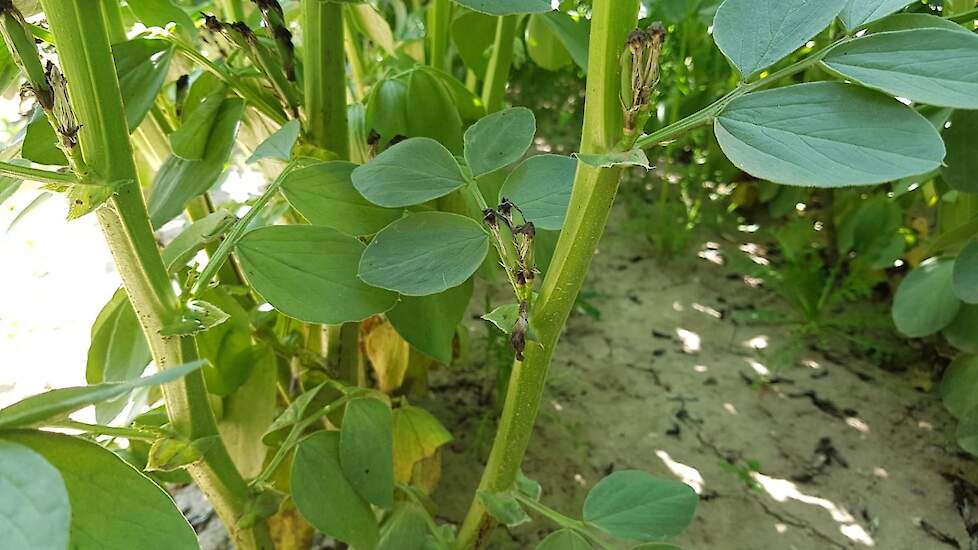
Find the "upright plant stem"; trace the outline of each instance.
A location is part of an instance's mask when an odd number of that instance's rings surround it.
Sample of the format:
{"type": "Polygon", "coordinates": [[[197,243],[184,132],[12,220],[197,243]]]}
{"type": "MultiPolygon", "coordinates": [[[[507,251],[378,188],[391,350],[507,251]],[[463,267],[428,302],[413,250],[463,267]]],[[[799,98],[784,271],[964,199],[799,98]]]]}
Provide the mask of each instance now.
{"type": "MultiPolygon", "coordinates": [[[[600,169],[579,163],[567,217],[552,260],[533,308],[531,322],[539,337],[539,342],[528,343],[524,361],[515,363],[494,444],[480,483],[480,490],[495,492],[508,489],[515,481],[530,438],[543,394],[548,369],[560,334],[586,276],[594,252],[605,227],[621,176],[621,168],[600,169]]],[[[622,110],[620,100],[619,55],[624,47],[628,33],[637,24],[638,0],[595,0],[593,5],[590,56],[581,151],[585,153],[603,153],[612,149],[622,136],[622,110]]],[[[481,548],[494,524],[479,500],[475,497],[459,534],[458,548],[481,548]]]]}
{"type": "Polygon", "coordinates": [[[433,0],[428,9],[428,27],[427,34],[429,38],[429,65],[441,70],[447,70],[447,56],[452,10],[452,4],[450,0],[433,0]]]}
{"type": "MultiPolygon", "coordinates": [[[[159,332],[180,314],[180,304],[165,269],[151,229],[144,201],[138,185],[118,80],[112,61],[105,18],[99,10],[92,10],[89,0],[43,0],[44,11],[58,45],[58,52],[68,83],[72,105],[82,126],[79,137],[82,152],[96,182],[121,182],[110,203],[96,212],[126,290],[148,341],[157,366],[163,370],[197,358],[194,338],[162,337],[159,332]]],[[[269,540],[262,521],[251,529],[239,529],[237,524],[249,500],[248,488],[223,445],[218,443],[189,471],[228,528],[238,548],[248,550],[267,547],[269,540]]],[[[219,435],[201,372],[197,371],[163,387],[170,422],[180,435],[191,440],[219,435]]]]}
{"type": "Polygon", "coordinates": [[[342,159],[348,158],[349,150],[346,107],[345,65],[344,60],[344,32],[342,4],[317,0],[302,0],[303,16],[302,21],[306,134],[312,143],[334,152],[342,159]]]}
{"type": "MultiPolygon", "coordinates": [[[[303,27],[305,84],[306,136],[313,145],[335,152],[341,159],[349,159],[349,142],[346,106],[346,82],[344,52],[344,21],[342,4],[326,2],[319,0],[303,0],[303,27]]],[[[339,326],[326,328],[327,347],[327,359],[333,368],[343,374],[345,381],[356,384],[360,377],[359,323],[347,323],[339,326]],[[346,371],[355,369],[352,373],[346,371]]]]}
{"type": "Polygon", "coordinates": [[[487,69],[483,86],[482,101],[488,113],[496,112],[501,109],[505,94],[508,77],[512,63],[513,51],[513,43],[515,36],[517,20],[516,15],[498,17],[495,40],[487,69]]]}

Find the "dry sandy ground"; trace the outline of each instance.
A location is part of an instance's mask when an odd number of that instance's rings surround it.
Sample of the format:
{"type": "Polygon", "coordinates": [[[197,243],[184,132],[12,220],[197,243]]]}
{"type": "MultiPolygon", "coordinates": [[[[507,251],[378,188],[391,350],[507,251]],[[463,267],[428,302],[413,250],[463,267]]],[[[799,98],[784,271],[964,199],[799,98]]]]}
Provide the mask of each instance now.
{"type": "MultiPolygon", "coordinates": [[[[600,321],[581,315],[573,316],[552,367],[548,394],[523,470],[544,485],[544,502],[569,515],[577,515],[589,488],[612,470],[634,468],[684,480],[701,493],[701,504],[689,532],[676,541],[687,548],[734,550],[868,548],[907,550],[977,547],[967,529],[978,473],[975,462],[959,453],[953,441],[953,423],[934,394],[916,390],[909,374],[893,374],[843,352],[810,352],[800,365],[780,372],[781,383],[760,387],[749,382],[765,369],[766,353],[781,339],[790,337],[785,327],[738,324],[731,312],[758,303],[777,303],[767,290],[752,289],[707,260],[662,263],[636,238],[611,229],[594,261],[590,285],[603,294],[594,303],[604,313],[600,321]],[[753,483],[722,466],[729,461],[754,463],[753,483]]],[[[441,485],[435,496],[445,520],[459,521],[478,478],[472,460],[482,460],[491,436],[485,404],[492,377],[476,358],[469,367],[438,375],[428,405],[451,429],[457,438],[446,457],[441,485]]],[[[542,519],[509,532],[498,530],[491,547],[502,549],[526,548],[554,527],[542,519]]],[[[916,365],[912,371],[931,370],[932,365],[916,365]]],[[[484,330],[472,321],[472,331],[484,330]]]]}

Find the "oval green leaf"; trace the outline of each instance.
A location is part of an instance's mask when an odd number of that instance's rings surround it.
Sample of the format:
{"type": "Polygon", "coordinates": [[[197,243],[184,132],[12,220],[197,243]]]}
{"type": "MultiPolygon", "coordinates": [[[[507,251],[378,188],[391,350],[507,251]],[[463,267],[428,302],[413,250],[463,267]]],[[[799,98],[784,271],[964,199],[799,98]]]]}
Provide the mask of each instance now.
{"type": "Polygon", "coordinates": [[[483,118],[467,130],[464,137],[465,147],[465,158],[475,178],[503,168],[519,160],[531,146],[536,132],[536,122],[533,112],[527,108],[517,107],[494,113],[483,118]]]}
{"type": "Polygon", "coordinates": [[[725,0],[717,10],[714,22],[713,36],[718,47],[731,61],[745,79],[761,70],[774,64],[802,46],[829,25],[846,4],[846,0],[725,0]]]}
{"type": "Polygon", "coordinates": [[[978,70],[974,61],[978,56],[978,35],[944,29],[930,28],[867,35],[834,47],[822,61],[825,66],[846,78],[892,95],[928,104],[966,109],[978,109],[978,70]]]}
{"type": "Polygon", "coordinates": [[[305,322],[331,324],[362,320],[392,308],[397,300],[394,294],[364,284],[356,277],[357,266],[365,247],[358,239],[325,227],[295,225],[266,227],[249,232],[237,244],[236,250],[246,276],[257,292],[282,313],[305,322]]]}
{"type": "Polygon", "coordinates": [[[379,538],[378,525],[369,504],[356,491],[344,475],[340,462],[340,433],[322,431],[309,436],[298,445],[294,456],[291,474],[292,498],[300,513],[317,529],[328,535],[348,543],[357,548],[374,548],[379,538]]]}
{"type": "Polygon", "coordinates": [[[978,353],[978,305],[963,304],[953,322],[946,327],[942,333],[949,343],[961,351],[969,353],[978,353]]]}
{"type": "Polygon", "coordinates": [[[407,84],[400,79],[384,79],[374,85],[367,100],[366,111],[366,126],[379,134],[385,144],[398,135],[404,136],[409,133],[406,115],[407,107],[407,84]]]}
{"type": "Polygon", "coordinates": [[[954,320],[961,306],[961,302],[955,295],[952,288],[954,261],[943,259],[932,259],[925,262],[912,271],[901,283],[896,293],[892,308],[892,316],[898,330],[907,337],[918,338],[933,334],[945,328],[954,320]]]}
{"type": "Polygon", "coordinates": [[[358,493],[369,502],[378,506],[389,509],[393,506],[392,414],[388,405],[380,400],[371,398],[357,398],[349,402],[346,408],[341,427],[339,453],[340,463],[346,478],[358,493]]]}
{"type": "Polygon", "coordinates": [[[657,478],[645,472],[636,470],[624,470],[615,472],[601,480],[587,495],[583,510],[583,519],[615,537],[643,542],[653,542],[682,533],[692,520],[699,498],[692,488],[682,482],[657,478]]]}
{"type": "Polygon", "coordinates": [[[558,70],[572,62],[570,55],[566,48],[550,28],[544,21],[544,16],[539,14],[530,15],[525,34],[525,41],[527,53],[531,60],[543,69],[550,71],[558,70]]]}
{"type": "Polygon", "coordinates": [[[140,473],[112,452],[96,444],[68,435],[31,431],[4,432],[2,438],[30,448],[58,470],[67,490],[71,510],[70,547],[74,550],[122,550],[160,548],[176,550],[197,550],[199,546],[193,529],[177,508],[170,496],[154,482],[140,473]]]}
{"type": "Polygon", "coordinates": [[[591,550],[592,546],[587,540],[573,530],[567,529],[561,529],[550,534],[536,546],[536,550],[591,550]]]}
{"type": "Polygon", "coordinates": [[[557,155],[548,154],[531,157],[519,165],[508,177],[500,192],[500,201],[505,197],[519,207],[527,221],[532,221],[537,229],[552,230],[560,230],[563,225],[573,187],[577,166],[577,162],[573,158],[557,155]]]}
{"type": "Polygon", "coordinates": [[[456,3],[478,12],[493,15],[506,15],[550,12],[553,8],[550,0],[454,0],[456,3]]]}
{"type": "Polygon", "coordinates": [[[880,19],[901,9],[912,2],[911,0],[848,0],[844,9],[839,13],[839,17],[848,30],[852,31],[870,22],[880,19]]]}
{"type": "Polygon", "coordinates": [[[301,128],[298,120],[291,120],[282,126],[256,147],[252,155],[247,159],[247,163],[253,163],[263,159],[273,159],[283,161],[290,161],[292,149],[298,139],[301,128]]]}
{"type": "Polygon", "coordinates": [[[853,85],[833,82],[817,82],[749,94],[732,101],[717,118],[714,125],[717,138],[724,152],[735,165],[756,177],[783,184],[822,187],[875,184],[923,173],[939,168],[945,156],[944,145],[936,129],[922,116],[906,105],[876,92],[853,85]]]}
{"type": "Polygon", "coordinates": [[[282,183],[282,193],[293,207],[312,224],[333,228],[350,235],[357,236],[374,234],[400,217],[403,212],[399,209],[391,209],[378,206],[366,200],[352,184],[352,174],[358,165],[343,161],[316,163],[290,172],[282,183]]]}
{"type": "Polygon", "coordinates": [[[961,252],[954,263],[953,275],[952,280],[954,292],[957,297],[968,304],[978,304],[978,240],[969,243],[961,252]]]}
{"type": "Polygon", "coordinates": [[[970,411],[978,407],[978,356],[967,354],[959,354],[950,364],[944,374],[940,387],[940,396],[945,407],[956,419],[964,416],[970,411]]]}
{"type": "Polygon", "coordinates": [[[456,287],[434,295],[418,297],[402,296],[401,300],[386,316],[400,336],[418,351],[444,364],[450,363],[453,355],[453,344],[457,326],[462,321],[473,291],[471,280],[456,287]],[[417,319],[425,319],[426,323],[418,323],[417,319]]]}
{"type": "Polygon", "coordinates": [[[451,153],[435,140],[428,138],[412,138],[391,147],[366,164],[356,168],[352,174],[353,185],[365,198],[376,205],[392,208],[398,208],[420,204],[446,195],[465,185],[465,180],[457,163],[451,153]]]}
{"type": "Polygon", "coordinates": [[[451,91],[442,79],[427,70],[419,69],[410,72],[407,76],[407,93],[406,116],[408,136],[430,138],[439,142],[454,154],[461,154],[463,143],[463,122],[451,91]]]}
{"type": "Polygon", "coordinates": [[[68,493],[60,473],[40,455],[29,448],[9,441],[0,440],[0,517],[4,518],[0,525],[0,534],[6,547],[39,550],[63,550],[68,547],[71,510],[68,493]]]}
{"type": "Polygon", "coordinates": [[[137,128],[151,107],[165,81],[174,50],[173,45],[168,41],[156,39],[137,38],[132,40],[111,45],[124,104],[128,128],[131,132],[137,128]]]}
{"type": "Polygon", "coordinates": [[[393,512],[382,525],[377,550],[425,550],[429,531],[427,513],[423,507],[411,501],[401,501],[396,504],[393,512]]]}
{"type": "Polygon", "coordinates": [[[364,253],[359,268],[359,277],[369,285],[398,292],[410,296],[425,296],[438,293],[462,284],[476,271],[488,253],[489,235],[480,224],[468,217],[442,212],[427,212],[409,215],[395,222],[376,235],[364,253]]]}

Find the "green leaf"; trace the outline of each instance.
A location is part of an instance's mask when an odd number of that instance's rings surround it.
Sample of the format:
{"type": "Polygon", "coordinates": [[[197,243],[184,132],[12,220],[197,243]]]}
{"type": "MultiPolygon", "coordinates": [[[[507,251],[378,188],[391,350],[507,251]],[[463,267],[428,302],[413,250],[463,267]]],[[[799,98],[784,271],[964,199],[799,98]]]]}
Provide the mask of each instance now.
{"type": "Polygon", "coordinates": [[[493,15],[507,15],[531,13],[542,13],[552,11],[551,0],[454,0],[456,3],[478,12],[493,15]]]}
{"type": "Polygon", "coordinates": [[[451,36],[460,56],[468,69],[472,70],[479,78],[483,78],[485,74],[494,42],[498,18],[477,12],[465,12],[455,18],[451,27],[451,36]]]}
{"type": "Polygon", "coordinates": [[[398,208],[420,204],[446,195],[465,185],[465,180],[457,163],[451,153],[436,141],[428,138],[411,138],[388,149],[366,164],[355,169],[352,174],[352,181],[357,190],[372,203],[389,208],[398,208]]]}
{"type": "Polygon", "coordinates": [[[202,160],[211,141],[211,133],[217,130],[219,113],[224,103],[226,92],[223,87],[219,87],[206,96],[202,100],[193,110],[192,114],[183,117],[183,123],[169,135],[170,143],[174,155],[186,160],[202,160]]]}
{"type": "Polygon", "coordinates": [[[21,157],[35,163],[56,166],[66,166],[68,162],[66,157],[58,146],[58,137],[40,107],[36,107],[33,112],[26,128],[24,139],[21,145],[21,157]]]}
{"type": "Polygon", "coordinates": [[[907,5],[911,3],[911,0],[848,0],[847,4],[838,16],[848,30],[852,31],[868,23],[882,18],[903,8],[907,5]]]}
{"type": "Polygon", "coordinates": [[[216,241],[237,221],[237,217],[222,208],[192,223],[185,228],[164,247],[162,251],[163,260],[169,272],[175,272],[192,260],[199,251],[203,249],[206,245],[216,241]]]}
{"type": "Polygon", "coordinates": [[[272,445],[275,439],[273,435],[302,421],[306,415],[306,411],[312,402],[327,384],[323,383],[304,392],[294,399],[279,416],[275,418],[262,437],[262,440],[265,444],[272,445]]]}
{"type": "Polygon", "coordinates": [[[586,498],[583,509],[583,519],[615,537],[643,542],[653,542],[682,533],[693,519],[698,499],[692,488],[682,482],[657,478],[643,471],[624,470],[610,474],[593,487],[586,498]]]}
{"type": "Polygon", "coordinates": [[[149,28],[154,26],[164,28],[171,22],[176,24],[178,30],[184,37],[192,40],[196,35],[196,29],[190,16],[171,0],[139,0],[129,4],[129,7],[140,21],[149,28]]]}
{"type": "Polygon", "coordinates": [[[409,483],[412,471],[415,464],[427,458],[433,457],[440,447],[452,441],[453,437],[439,421],[425,409],[409,405],[405,405],[395,409],[392,414],[393,430],[393,448],[395,480],[400,483],[409,483]]]}
{"type": "Polygon", "coordinates": [[[442,83],[448,91],[455,106],[462,120],[470,122],[477,121],[486,115],[486,111],[482,103],[481,98],[477,96],[456,78],[452,75],[440,69],[429,66],[422,66],[415,69],[427,73],[442,83]]]}
{"type": "Polygon", "coordinates": [[[63,416],[98,402],[119,397],[136,388],[160,385],[173,381],[198,369],[203,365],[205,361],[195,361],[148,376],[125,382],[112,383],[110,382],[87,386],[62,388],[31,396],[0,410],[0,428],[6,429],[32,426],[49,419],[63,416]]]}
{"type": "Polygon", "coordinates": [[[409,215],[393,223],[376,235],[364,253],[359,265],[359,278],[369,285],[394,291],[410,296],[423,296],[438,293],[462,284],[477,270],[488,253],[489,245],[489,235],[480,224],[468,217],[442,212],[423,212],[409,215]]]}
{"type": "Polygon", "coordinates": [[[379,538],[377,523],[369,504],[356,491],[344,475],[339,458],[341,435],[337,432],[320,431],[306,438],[297,447],[293,461],[291,477],[292,500],[304,518],[317,529],[356,548],[374,548],[379,538]]]}
{"type": "Polygon", "coordinates": [[[725,0],[717,11],[713,26],[713,36],[718,47],[731,61],[745,80],[754,74],[776,63],[805,44],[830,24],[846,4],[846,0],[725,0]]]}
{"type": "Polygon", "coordinates": [[[145,471],[159,471],[168,472],[177,470],[185,467],[200,460],[209,449],[219,442],[218,435],[193,441],[171,438],[162,438],[154,442],[150,449],[147,463],[145,471]]]}
{"type": "Polygon", "coordinates": [[[291,157],[293,147],[298,139],[301,128],[299,120],[291,120],[283,125],[260,144],[246,162],[250,164],[263,159],[272,159],[284,161],[289,161],[291,157]]]}
{"type": "Polygon", "coordinates": [[[450,364],[453,354],[453,344],[457,326],[462,321],[473,291],[473,284],[470,280],[461,285],[437,294],[419,297],[403,296],[400,301],[386,316],[400,336],[415,349],[444,364],[450,364]],[[418,319],[425,319],[426,323],[417,323],[418,319]]]}
{"type": "Polygon", "coordinates": [[[61,434],[31,431],[10,431],[0,434],[0,438],[29,447],[57,469],[62,478],[69,497],[71,511],[70,544],[71,550],[122,550],[160,548],[171,550],[195,550],[199,548],[194,531],[165,491],[112,452],[83,439],[61,434]]]}
{"type": "Polygon", "coordinates": [[[952,287],[954,261],[945,259],[932,259],[923,263],[912,271],[901,283],[894,298],[892,309],[892,316],[898,330],[907,337],[918,338],[933,334],[945,328],[953,321],[961,307],[961,303],[954,293],[952,287]]]}
{"type": "Polygon", "coordinates": [[[536,546],[536,550],[591,550],[592,546],[586,539],[572,530],[568,529],[561,529],[550,534],[536,546]]]}
{"type": "Polygon", "coordinates": [[[817,82],[749,94],[732,101],[717,118],[714,125],[717,138],[724,152],[735,165],[756,177],[783,184],[822,187],[875,184],[927,172],[940,166],[946,152],[937,130],[923,117],[898,101],[854,85],[832,82],[817,82]]]}
{"type": "Polygon", "coordinates": [[[112,45],[112,51],[125,108],[127,123],[130,132],[136,129],[152,106],[165,81],[174,50],[173,46],[166,40],[138,38],[112,45]]]}
{"type": "Polygon", "coordinates": [[[465,158],[475,178],[503,168],[519,160],[531,146],[536,132],[536,121],[532,111],[522,107],[518,107],[494,113],[485,117],[469,128],[465,133],[465,158]]]}
{"type": "Polygon", "coordinates": [[[292,206],[312,224],[330,227],[352,236],[372,235],[402,216],[402,210],[381,207],[367,201],[353,185],[351,176],[358,165],[343,161],[334,161],[315,164],[292,171],[286,176],[281,188],[283,194],[292,206]]]}
{"type": "Polygon", "coordinates": [[[349,12],[354,23],[359,30],[378,46],[391,55],[395,54],[395,42],[392,29],[384,17],[372,5],[364,3],[352,6],[349,12]]]}
{"type": "Polygon", "coordinates": [[[203,300],[197,299],[191,299],[184,305],[178,317],[159,331],[162,336],[189,336],[212,328],[222,324],[229,318],[228,314],[220,308],[203,300]]]}
{"type": "Polygon", "coordinates": [[[576,64],[584,71],[588,71],[588,62],[590,35],[590,21],[584,17],[574,18],[567,14],[559,11],[553,11],[542,15],[540,19],[562,43],[576,64]]]}
{"type": "Polygon", "coordinates": [[[68,493],[63,480],[58,471],[40,455],[29,448],[9,441],[0,440],[0,517],[4,518],[1,530],[5,547],[35,550],[63,550],[68,547],[71,510],[68,493]]]}
{"type": "Polygon", "coordinates": [[[542,494],[542,487],[540,483],[527,477],[521,470],[517,474],[516,482],[514,488],[518,493],[534,501],[539,501],[542,494]]]}
{"type": "Polygon", "coordinates": [[[570,64],[572,60],[565,46],[545,22],[545,15],[539,14],[532,14],[526,27],[525,40],[527,54],[533,62],[542,68],[549,71],[556,71],[570,64]]]}
{"type": "Polygon", "coordinates": [[[978,456],[978,409],[973,409],[960,420],[956,434],[958,443],[963,449],[974,455],[978,456]]]}
{"type": "Polygon", "coordinates": [[[932,28],[901,31],[867,35],[834,47],[822,61],[825,66],[846,78],[888,94],[928,104],[966,109],[978,109],[978,71],[974,70],[974,60],[978,55],[978,36],[971,33],[932,28]]]}
{"type": "Polygon", "coordinates": [[[461,117],[451,92],[442,80],[429,71],[418,69],[410,72],[407,76],[407,101],[406,116],[408,136],[430,138],[439,142],[454,154],[462,154],[463,142],[462,135],[463,125],[461,117]]]}
{"type": "Polygon", "coordinates": [[[940,387],[940,395],[946,409],[956,418],[961,418],[978,406],[978,356],[966,354],[959,354],[950,364],[944,374],[940,387]]]}
{"type": "Polygon", "coordinates": [[[240,119],[244,112],[245,102],[238,98],[230,98],[223,101],[212,131],[207,139],[206,153],[201,160],[187,160],[174,155],[169,156],[156,175],[148,204],[153,227],[158,228],[180,214],[188,201],[210,189],[217,181],[232,150],[240,119]]]}
{"type": "Polygon", "coordinates": [[[356,239],[329,228],[313,226],[273,226],[254,230],[246,234],[237,244],[237,254],[247,278],[257,292],[282,313],[305,322],[331,324],[363,320],[370,316],[391,309],[397,300],[395,294],[366,285],[357,278],[357,266],[364,251],[364,245],[356,239]]]}
{"type": "Polygon", "coordinates": [[[113,295],[109,302],[103,307],[93,325],[86,372],[86,381],[90,384],[131,380],[139,376],[151,360],[151,355],[135,314],[124,290],[120,288],[113,295]]]}
{"type": "Polygon", "coordinates": [[[493,311],[481,316],[481,318],[490,322],[500,330],[506,334],[510,334],[519,317],[519,303],[512,303],[497,307],[493,311]]]}
{"type": "Polygon", "coordinates": [[[978,111],[966,111],[958,110],[951,115],[949,127],[942,132],[948,150],[945,164],[941,169],[941,174],[944,180],[954,189],[969,193],[978,193],[978,147],[978,111]]]}
{"type": "Polygon", "coordinates": [[[341,467],[346,478],[354,488],[365,500],[380,507],[390,509],[393,505],[392,413],[388,405],[380,400],[369,398],[358,398],[350,401],[347,405],[341,426],[339,454],[341,467]]]}
{"type": "Polygon", "coordinates": [[[384,79],[374,85],[367,100],[366,113],[366,123],[367,127],[377,132],[385,143],[397,136],[405,136],[409,133],[407,119],[407,84],[400,79],[384,79]]]}
{"type": "Polygon", "coordinates": [[[238,470],[244,478],[251,479],[257,476],[262,470],[268,449],[262,441],[262,436],[270,427],[275,417],[277,395],[277,363],[275,354],[268,345],[259,345],[252,348],[247,354],[252,363],[249,370],[250,376],[233,393],[224,399],[223,413],[218,421],[218,426],[222,440],[238,470]]]}
{"type": "MultiPolygon", "coordinates": [[[[101,311],[93,324],[86,369],[86,381],[90,384],[127,381],[139,378],[151,360],[151,353],[135,313],[124,290],[119,288],[101,311]]],[[[96,403],[96,418],[99,423],[108,423],[120,413],[129,402],[126,398],[96,403]]]]}
{"type": "Polygon", "coordinates": [[[954,292],[957,297],[968,304],[978,304],[978,240],[973,240],[963,249],[954,263],[952,280],[954,292]]]}
{"type": "Polygon", "coordinates": [[[267,365],[262,356],[270,351],[265,347],[253,345],[252,330],[248,313],[237,300],[221,287],[208,290],[202,297],[226,314],[226,319],[223,323],[196,335],[196,341],[200,357],[210,361],[202,370],[209,393],[222,396],[232,395],[249,377],[257,364],[267,365]]]}
{"type": "Polygon", "coordinates": [[[476,494],[482,503],[489,515],[501,523],[511,528],[531,521],[531,519],[515,497],[507,493],[496,493],[487,491],[479,490],[476,494]]]}
{"type": "Polygon", "coordinates": [[[404,501],[395,503],[393,512],[385,521],[381,527],[379,542],[377,546],[377,550],[424,550],[428,533],[427,512],[418,504],[408,501],[404,501]]]}
{"type": "Polygon", "coordinates": [[[971,353],[978,353],[978,305],[963,304],[955,318],[943,331],[943,335],[951,345],[964,352],[971,353]]]}
{"type": "Polygon", "coordinates": [[[954,22],[944,18],[932,15],[920,13],[897,13],[884,18],[875,22],[866,29],[870,32],[877,33],[899,31],[915,29],[930,28],[937,28],[951,30],[967,34],[973,34],[960,25],[954,22]]]}
{"type": "Polygon", "coordinates": [[[531,157],[519,165],[507,178],[499,193],[500,200],[507,198],[521,210],[526,220],[533,222],[536,228],[547,230],[560,230],[563,225],[573,187],[577,167],[577,163],[573,158],[558,155],[546,154],[531,157]]]}

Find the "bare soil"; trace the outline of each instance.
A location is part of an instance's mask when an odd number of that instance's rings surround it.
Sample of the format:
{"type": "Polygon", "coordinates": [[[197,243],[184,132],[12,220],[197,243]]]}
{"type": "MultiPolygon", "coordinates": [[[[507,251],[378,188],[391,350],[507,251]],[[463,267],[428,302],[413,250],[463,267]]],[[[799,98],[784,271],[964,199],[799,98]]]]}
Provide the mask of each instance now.
{"type": "MultiPolygon", "coordinates": [[[[874,547],[890,550],[977,548],[978,530],[972,510],[977,497],[978,469],[954,444],[954,425],[935,392],[938,358],[886,370],[844,349],[808,351],[799,365],[768,375],[777,383],[757,384],[773,348],[796,335],[786,326],[744,325],[733,312],[758,306],[778,307],[779,302],[768,290],[752,288],[720,266],[690,254],[684,259],[661,261],[647,244],[614,222],[595,257],[588,286],[601,292],[593,302],[602,312],[601,320],[574,314],[557,351],[536,432],[524,464],[524,472],[544,485],[544,502],[566,514],[577,516],[589,488],[611,471],[634,468],[684,480],[701,493],[701,503],[690,531],[675,542],[687,548],[735,550],[778,549],[814,550],[874,547]]],[[[468,322],[475,343],[468,363],[433,375],[431,395],[425,403],[457,437],[445,454],[441,484],[434,496],[444,521],[460,522],[473,492],[493,434],[494,413],[490,398],[495,376],[477,346],[484,323],[475,316],[468,322]]],[[[554,527],[543,519],[510,531],[497,529],[490,547],[501,549],[527,549],[554,527]]]]}

